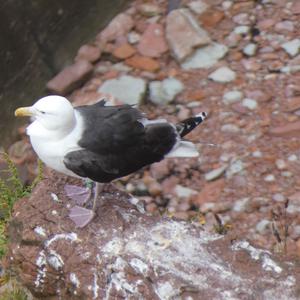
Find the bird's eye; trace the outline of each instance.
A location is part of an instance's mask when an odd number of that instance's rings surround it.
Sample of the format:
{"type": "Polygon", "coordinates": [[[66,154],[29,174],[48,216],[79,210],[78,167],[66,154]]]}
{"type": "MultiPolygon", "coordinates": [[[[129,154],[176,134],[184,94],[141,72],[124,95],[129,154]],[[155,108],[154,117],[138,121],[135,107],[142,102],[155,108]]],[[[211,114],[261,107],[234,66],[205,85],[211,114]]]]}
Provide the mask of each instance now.
{"type": "Polygon", "coordinates": [[[43,111],[40,111],[40,113],[45,114],[47,112],[43,111]]]}

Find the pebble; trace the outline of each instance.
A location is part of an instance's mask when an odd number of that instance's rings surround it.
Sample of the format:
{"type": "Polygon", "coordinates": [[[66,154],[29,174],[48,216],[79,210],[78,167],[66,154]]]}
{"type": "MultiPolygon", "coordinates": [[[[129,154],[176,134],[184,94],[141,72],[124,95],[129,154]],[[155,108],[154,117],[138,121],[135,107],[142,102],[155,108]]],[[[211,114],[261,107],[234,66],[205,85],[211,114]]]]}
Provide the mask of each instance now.
{"type": "Polygon", "coordinates": [[[276,159],[275,164],[278,169],[281,170],[285,169],[287,166],[286,162],[282,159],[276,159]]]}
{"type": "Polygon", "coordinates": [[[221,130],[222,132],[229,133],[236,133],[240,132],[240,128],[237,125],[233,124],[224,124],[223,126],[222,124],[221,130]]]}
{"type": "Polygon", "coordinates": [[[261,158],[262,156],[262,152],[258,150],[256,152],[255,150],[252,154],[253,157],[257,158],[261,158]]]}
{"type": "Polygon", "coordinates": [[[285,125],[283,125],[271,128],[270,130],[270,134],[274,136],[281,137],[300,137],[300,121],[294,121],[296,122],[291,122],[285,125]]]}
{"type": "Polygon", "coordinates": [[[237,201],[236,200],[233,206],[233,211],[238,212],[246,212],[248,210],[249,206],[250,198],[246,197],[247,198],[243,198],[237,201]]]}
{"type": "Polygon", "coordinates": [[[225,171],[227,167],[227,165],[224,165],[216,169],[212,170],[209,172],[205,174],[205,180],[207,181],[211,181],[217,179],[224,174],[225,171]]]}
{"type": "Polygon", "coordinates": [[[264,219],[260,221],[256,224],[256,228],[255,226],[257,232],[261,234],[265,234],[269,231],[271,223],[269,220],[264,219]]]}
{"type": "Polygon", "coordinates": [[[209,45],[198,49],[189,57],[181,64],[181,67],[186,70],[194,69],[203,68],[207,69],[213,66],[228,53],[228,49],[225,45],[216,43],[213,43],[209,45]]]}
{"type": "Polygon", "coordinates": [[[233,5],[232,1],[223,1],[222,4],[222,8],[225,10],[229,10],[232,6],[233,5]]]}
{"type": "Polygon", "coordinates": [[[194,190],[183,186],[181,185],[176,185],[174,190],[177,196],[177,197],[182,198],[188,198],[192,196],[197,194],[197,191],[194,190]]]}
{"type": "Polygon", "coordinates": [[[238,160],[233,160],[230,164],[226,171],[226,177],[229,179],[233,177],[233,175],[235,175],[243,171],[244,169],[244,164],[241,160],[237,159],[238,160]]]}
{"type": "Polygon", "coordinates": [[[275,176],[273,174],[269,174],[264,177],[264,181],[268,182],[272,182],[275,181],[275,176]]]}
{"type": "Polygon", "coordinates": [[[140,54],[145,56],[158,58],[159,57],[168,50],[168,46],[164,36],[164,29],[162,25],[154,23],[155,24],[149,24],[142,36],[138,45],[137,48],[140,54]]]}
{"type": "Polygon", "coordinates": [[[172,11],[167,15],[166,22],[166,38],[169,44],[172,53],[176,60],[180,62],[189,56],[193,52],[196,47],[203,46],[209,44],[211,40],[207,32],[202,28],[200,26],[194,16],[190,13],[188,9],[177,9],[172,11]]]}
{"type": "Polygon", "coordinates": [[[300,225],[293,225],[291,229],[291,233],[290,235],[292,239],[297,240],[300,238],[300,225]]]}
{"type": "Polygon", "coordinates": [[[232,90],[234,91],[229,91],[224,94],[223,97],[223,103],[227,105],[229,105],[235,103],[239,101],[243,98],[243,94],[242,92],[237,90],[232,90]]]}
{"type": "Polygon", "coordinates": [[[144,4],[140,4],[137,8],[140,13],[141,14],[147,17],[150,17],[158,15],[162,13],[162,8],[157,5],[150,3],[142,3],[144,4]]]}
{"type": "Polygon", "coordinates": [[[150,57],[143,56],[139,55],[135,55],[125,60],[125,62],[128,66],[133,67],[133,68],[147,71],[152,72],[158,71],[160,69],[160,65],[158,61],[150,57]]]}
{"type": "Polygon", "coordinates": [[[196,0],[198,1],[192,1],[187,4],[187,5],[191,11],[199,15],[203,13],[207,10],[208,6],[205,2],[201,0],[196,0]]]}
{"type": "Polygon", "coordinates": [[[120,59],[124,59],[128,58],[132,56],[136,53],[136,49],[129,44],[127,43],[125,43],[120,46],[114,49],[113,54],[116,57],[120,59]]]}
{"type": "Polygon", "coordinates": [[[234,28],[234,33],[236,34],[243,35],[248,34],[249,30],[250,32],[250,27],[248,26],[238,26],[234,28]]]}
{"type": "Polygon", "coordinates": [[[128,33],[127,38],[129,43],[131,44],[135,44],[139,42],[140,41],[141,35],[138,33],[134,31],[132,31],[128,33]]]}
{"type": "Polygon", "coordinates": [[[275,25],[275,30],[280,31],[286,31],[293,32],[294,30],[294,26],[293,22],[287,20],[285,21],[280,22],[275,25]]]}
{"type": "Polygon", "coordinates": [[[235,23],[239,25],[250,25],[250,21],[249,16],[247,13],[242,13],[238,14],[234,16],[232,17],[234,18],[232,18],[235,23]]]}
{"type": "Polygon", "coordinates": [[[76,58],[75,56],[75,61],[80,60],[86,60],[92,63],[93,63],[100,59],[101,54],[101,50],[97,47],[93,45],[86,44],[86,45],[81,46],[78,51],[76,58]]]}
{"type": "Polygon", "coordinates": [[[221,67],[219,68],[210,74],[209,74],[208,78],[209,78],[216,82],[223,83],[227,83],[232,81],[236,79],[236,73],[233,71],[228,67],[221,67]]]}
{"type": "Polygon", "coordinates": [[[275,193],[277,194],[272,195],[272,200],[276,202],[284,202],[286,199],[286,197],[280,193],[275,193]]]}
{"type": "Polygon", "coordinates": [[[299,52],[300,46],[300,39],[295,39],[281,45],[284,50],[292,57],[296,56],[299,52]]]}
{"type": "Polygon", "coordinates": [[[243,98],[242,105],[243,106],[251,110],[255,110],[257,107],[257,101],[253,99],[247,98],[245,98],[244,100],[243,98]]]}
{"type": "Polygon", "coordinates": [[[293,154],[289,156],[288,155],[288,160],[292,162],[294,162],[298,160],[298,159],[297,155],[293,154]]]}
{"type": "Polygon", "coordinates": [[[167,78],[162,81],[154,81],[150,82],[149,86],[150,96],[149,96],[151,101],[156,104],[160,105],[164,105],[173,101],[177,94],[178,94],[184,90],[184,86],[181,81],[175,78],[169,77],[171,78],[167,78]]]}
{"type": "Polygon", "coordinates": [[[103,83],[98,90],[98,92],[109,94],[118,99],[124,103],[132,105],[140,104],[144,97],[146,90],[146,81],[141,78],[139,78],[127,75],[125,75],[118,78],[108,80],[103,83]]]}
{"type": "Polygon", "coordinates": [[[257,48],[257,44],[251,43],[249,44],[247,44],[243,49],[243,53],[248,56],[254,56],[256,54],[257,48]]]}

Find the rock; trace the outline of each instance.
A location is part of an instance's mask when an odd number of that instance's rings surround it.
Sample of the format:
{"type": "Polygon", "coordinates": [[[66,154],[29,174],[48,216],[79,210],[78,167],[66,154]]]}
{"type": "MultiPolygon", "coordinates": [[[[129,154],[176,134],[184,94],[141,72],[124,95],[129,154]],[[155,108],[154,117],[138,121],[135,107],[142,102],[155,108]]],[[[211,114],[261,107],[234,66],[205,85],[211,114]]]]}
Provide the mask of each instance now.
{"type": "Polygon", "coordinates": [[[219,293],[227,295],[229,290],[231,299],[253,298],[253,287],[256,287],[255,296],[259,299],[271,300],[284,299],[295,300],[300,276],[295,261],[279,260],[268,251],[255,247],[245,240],[233,239],[231,235],[217,235],[189,222],[148,215],[138,210],[136,206],[130,203],[133,198],[111,186],[105,193],[105,200],[96,208],[96,216],[88,226],[82,229],[76,228],[69,218],[67,205],[71,202],[63,195],[64,186],[67,182],[66,177],[51,176],[40,183],[29,198],[18,201],[15,206],[12,220],[9,224],[9,231],[13,238],[9,240],[8,251],[5,264],[7,268],[14,271],[22,285],[29,289],[38,299],[48,298],[69,300],[76,299],[140,299],[202,299],[205,294],[205,299],[219,299],[219,293]],[[60,196],[60,202],[51,201],[50,192],[60,196]]]}
{"type": "Polygon", "coordinates": [[[120,59],[124,59],[128,58],[132,56],[136,53],[136,49],[129,44],[127,43],[125,43],[120,46],[114,49],[113,54],[116,57],[120,59]]]}
{"type": "Polygon", "coordinates": [[[300,137],[300,121],[294,121],[296,122],[291,122],[285,125],[283,125],[275,127],[271,127],[269,132],[270,132],[271,135],[279,137],[300,137]]]}
{"type": "Polygon", "coordinates": [[[245,212],[249,211],[250,202],[250,198],[246,197],[248,198],[243,198],[239,200],[235,201],[233,208],[233,211],[238,212],[245,212]]]}
{"type": "Polygon", "coordinates": [[[256,225],[255,228],[258,233],[263,234],[269,233],[271,225],[271,222],[269,220],[263,219],[264,220],[260,220],[256,225]]]}
{"type": "Polygon", "coordinates": [[[176,185],[174,191],[177,197],[180,198],[190,198],[192,196],[197,194],[197,191],[191,189],[183,186],[181,185],[176,185]]]}
{"type": "Polygon", "coordinates": [[[226,177],[229,179],[233,177],[233,175],[235,175],[242,172],[244,169],[244,164],[241,160],[237,159],[236,159],[232,161],[226,171],[226,177]]]}
{"type": "Polygon", "coordinates": [[[47,88],[50,92],[61,95],[65,95],[69,93],[79,86],[88,79],[91,74],[93,70],[92,64],[85,60],[79,60],[72,65],[66,67],[46,84],[47,88]]]}
{"type": "Polygon", "coordinates": [[[125,62],[127,65],[136,69],[145,70],[145,71],[154,72],[158,71],[160,69],[160,65],[158,61],[153,59],[152,58],[139,55],[135,55],[130,58],[126,59],[125,62]]]}
{"type": "Polygon", "coordinates": [[[293,240],[298,240],[300,237],[300,225],[294,225],[296,226],[292,226],[291,231],[291,235],[290,233],[291,238],[295,239],[293,240]]]}
{"type": "Polygon", "coordinates": [[[140,104],[142,101],[146,91],[146,83],[143,79],[125,75],[118,78],[105,81],[98,90],[99,92],[112,95],[124,103],[132,105],[140,104]]]}
{"type": "Polygon", "coordinates": [[[224,12],[223,12],[219,10],[210,10],[201,15],[200,20],[204,28],[210,27],[214,27],[218,25],[224,18],[224,12]]]}
{"type": "Polygon", "coordinates": [[[249,44],[247,44],[243,49],[243,53],[248,56],[254,56],[256,53],[257,48],[257,44],[251,43],[249,44]]]}
{"type": "Polygon", "coordinates": [[[243,106],[251,110],[255,110],[257,107],[257,101],[253,99],[247,98],[245,98],[244,100],[243,98],[242,105],[243,106]]]}
{"type": "Polygon", "coordinates": [[[181,64],[182,68],[186,70],[202,68],[206,69],[211,67],[214,65],[227,54],[228,50],[228,48],[224,45],[216,43],[212,43],[212,44],[201,48],[196,50],[196,51],[181,64]]]}
{"type": "Polygon", "coordinates": [[[231,48],[237,47],[239,43],[241,40],[241,35],[238,34],[234,32],[232,32],[226,37],[225,42],[226,40],[226,45],[231,48]]]}
{"type": "Polygon", "coordinates": [[[243,93],[240,91],[234,90],[232,91],[226,92],[223,96],[223,102],[224,104],[229,105],[235,103],[239,101],[243,98],[243,93]]]}
{"type": "Polygon", "coordinates": [[[272,182],[275,181],[275,176],[273,174],[269,174],[264,177],[264,181],[268,182],[272,182]]]}
{"type": "Polygon", "coordinates": [[[210,74],[209,74],[208,78],[216,82],[223,83],[227,83],[232,81],[236,79],[236,73],[229,68],[227,67],[221,67],[219,68],[210,74]]]}
{"type": "Polygon", "coordinates": [[[132,17],[124,13],[119,13],[109,24],[97,37],[99,39],[105,42],[114,41],[117,37],[124,36],[133,28],[134,24],[132,17]]]}
{"type": "Polygon", "coordinates": [[[195,204],[199,206],[207,202],[215,202],[219,201],[219,199],[225,187],[225,182],[224,178],[204,184],[204,185],[201,189],[200,193],[195,197],[192,198],[192,200],[195,204]]]}
{"type": "Polygon", "coordinates": [[[129,32],[127,38],[128,38],[128,42],[131,44],[135,44],[139,42],[141,37],[142,36],[138,33],[134,31],[130,31],[132,32],[129,32]]]}
{"type": "Polygon", "coordinates": [[[207,10],[208,6],[207,3],[206,3],[202,0],[195,0],[197,1],[192,1],[187,4],[187,5],[191,11],[199,15],[203,13],[207,10]]]}
{"type": "Polygon", "coordinates": [[[164,105],[173,101],[177,94],[178,94],[183,91],[184,87],[180,80],[175,79],[177,78],[173,78],[169,77],[171,78],[167,78],[162,81],[154,81],[150,82],[149,87],[150,94],[149,96],[151,101],[156,104],[160,105],[164,105]]]}
{"type": "Polygon", "coordinates": [[[289,156],[288,155],[288,160],[292,162],[294,162],[298,160],[298,159],[297,155],[293,154],[289,156]]]}
{"type": "Polygon", "coordinates": [[[292,5],[290,9],[292,13],[297,15],[300,14],[300,2],[298,1],[294,1],[293,0],[292,5]]]}
{"type": "Polygon", "coordinates": [[[227,165],[224,165],[216,169],[212,170],[209,172],[205,174],[205,180],[208,181],[212,181],[219,178],[219,177],[223,175],[227,167],[227,165]]]}
{"type": "Polygon", "coordinates": [[[167,17],[166,22],[166,36],[168,43],[173,55],[177,61],[181,62],[194,51],[195,47],[204,46],[210,43],[210,38],[207,32],[199,26],[196,20],[190,12],[186,9],[178,9],[170,12],[167,17]]]}
{"type": "Polygon", "coordinates": [[[164,29],[162,25],[154,23],[155,24],[149,24],[147,28],[143,34],[137,47],[140,54],[144,56],[155,57],[159,57],[168,50],[168,46],[164,36],[164,29]]]}
{"type": "Polygon", "coordinates": [[[277,169],[282,170],[287,168],[287,166],[286,162],[282,159],[276,159],[275,164],[277,168],[277,169]]]}
{"type": "Polygon", "coordinates": [[[281,202],[281,203],[285,201],[286,199],[287,198],[283,195],[279,193],[275,193],[277,194],[272,195],[272,200],[276,202],[281,202]]]}
{"type": "Polygon", "coordinates": [[[152,17],[158,15],[162,13],[162,8],[157,5],[150,3],[145,3],[138,5],[138,7],[137,8],[141,15],[148,17],[152,17]]]}
{"type": "Polygon", "coordinates": [[[86,60],[92,63],[93,63],[100,59],[101,54],[101,50],[97,47],[93,45],[86,44],[86,45],[81,46],[78,51],[76,58],[75,56],[75,61],[80,60],[86,60]]]}
{"type": "Polygon", "coordinates": [[[278,31],[286,31],[293,32],[294,30],[294,26],[293,22],[287,20],[285,21],[280,22],[275,25],[275,30],[278,31]]]}
{"type": "Polygon", "coordinates": [[[233,20],[236,24],[241,25],[250,25],[250,21],[249,16],[247,13],[241,13],[239,14],[238,14],[234,16],[233,15],[233,20]]]}
{"type": "Polygon", "coordinates": [[[299,110],[300,108],[300,97],[293,97],[289,99],[288,98],[288,102],[287,100],[285,111],[289,112],[293,112],[299,110]]]}
{"type": "Polygon", "coordinates": [[[236,28],[235,26],[234,33],[236,34],[243,35],[248,34],[248,33],[250,29],[250,27],[248,26],[237,26],[236,28]]]}
{"type": "Polygon", "coordinates": [[[282,48],[292,57],[296,56],[299,52],[300,46],[300,39],[295,39],[281,45],[282,48]]]}
{"type": "Polygon", "coordinates": [[[223,126],[222,124],[221,130],[222,132],[229,133],[236,133],[240,132],[240,128],[237,125],[233,124],[224,124],[223,126]]]}

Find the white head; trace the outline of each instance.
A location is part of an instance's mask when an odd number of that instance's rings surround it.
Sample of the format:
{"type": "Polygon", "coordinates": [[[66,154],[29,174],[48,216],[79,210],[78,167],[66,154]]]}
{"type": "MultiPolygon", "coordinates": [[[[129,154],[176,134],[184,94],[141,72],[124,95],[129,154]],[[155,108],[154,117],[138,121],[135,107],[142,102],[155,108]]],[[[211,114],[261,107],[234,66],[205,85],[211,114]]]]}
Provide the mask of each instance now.
{"type": "Polygon", "coordinates": [[[53,95],[51,96],[47,96],[39,100],[32,106],[28,107],[24,107],[18,108],[15,112],[15,116],[31,116],[47,130],[67,130],[74,125],[75,119],[74,110],[70,102],[66,98],[59,96],[53,95]]]}

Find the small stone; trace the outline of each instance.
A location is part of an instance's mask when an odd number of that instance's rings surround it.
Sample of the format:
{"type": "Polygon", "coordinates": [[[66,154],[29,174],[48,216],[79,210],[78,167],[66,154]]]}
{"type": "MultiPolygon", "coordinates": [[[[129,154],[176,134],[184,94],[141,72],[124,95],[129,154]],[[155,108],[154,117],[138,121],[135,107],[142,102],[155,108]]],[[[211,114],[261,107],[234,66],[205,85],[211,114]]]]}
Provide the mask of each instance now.
{"type": "Polygon", "coordinates": [[[132,32],[129,32],[127,38],[128,38],[128,42],[131,44],[135,44],[139,42],[141,37],[142,36],[138,33],[134,31],[130,31],[132,32]]]}
{"type": "Polygon", "coordinates": [[[232,161],[228,168],[227,167],[226,173],[226,177],[229,179],[233,177],[233,175],[235,175],[242,172],[244,169],[244,164],[241,160],[237,159],[237,160],[232,161]]]}
{"type": "Polygon", "coordinates": [[[162,8],[157,5],[150,3],[143,3],[138,6],[138,11],[143,15],[147,17],[150,17],[158,15],[162,13],[162,8]]]}
{"type": "Polygon", "coordinates": [[[274,136],[281,137],[300,137],[300,121],[294,121],[296,122],[291,122],[285,125],[283,125],[276,127],[270,129],[270,134],[274,136]]]}
{"type": "Polygon", "coordinates": [[[226,45],[231,48],[237,47],[241,39],[241,35],[238,34],[234,32],[232,32],[226,37],[225,42],[226,40],[226,45]]]}
{"type": "Polygon", "coordinates": [[[247,98],[245,98],[244,100],[243,98],[242,105],[243,106],[251,110],[255,110],[257,107],[257,101],[253,99],[247,98]]]}
{"type": "Polygon", "coordinates": [[[160,65],[159,62],[149,57],[147,57],[139,55],[135,55],[125,60],[125,63],[130,66],[136,69],[139,69],[151,72],[155,72],[159,70],[160,69],[160,65]]]}
{"type": "Polygon", "coordinates": [[[171,11],[168,15],[166,21],[166,37],[172,52],[176,60],[182,61],[193,52],[195,48],[200,46],[204,46],[210,43],[210,38],[208,34],[204,29],[199,26],[197,21],[190,12],[186,9],[177,9],[171,11]]]}
{"type": "Polygon", "coordinates": [[[170,169],[168,165],[168,160],[162,160],[161,162],[155,163],[151,165],[150,169],[151,175],[155,178],[159,180],[164,178],[165,177],[170,173],[170,169]]]}
{"type": "Polygon", "coordinates": [[[209,202],[213,202],[218,201],[225,187],[225,180],[222,178],[215,181],[209,182],[204,185],[201,189],[200,193],[196,196],[198,197],[193,197],[192,200],[196,205],[201,205],[209,202]]]}
{"type": "Polygon", "coordinates": [[[225,15],[224,16],[224,12],[217,10],[210,10],[205,13],[200,17],[200,21],[206,29],[206,27],[213,27],[220,23],[223,19],[225,15]]]}
{"type": "Polygon", "coordinates": [[[275,181],[275,176],[273,174],[269,174],[264,177],[264,181],[268,182],[272,182],[275,181]]]}
{"type": "Polygon", "coordinates": [[[172,102],[176,96],[178,94],[183,91],[184,87],[180,80],[175,79],[177,78],[173,78],[169,77],[171,78],[167,78],[162,81],[154,81],[150,82],[149,86],[150,94],[150,100],[154,103],[159,105],[163,105],[172,102]]]}
{"type": "Polygon", "coordinates": [[[249,16],[247,13],[243,13],[233,16],[233,20],[236,24],[241,25],[250,25],[250,21],[249,16]]]}
{"type": "Polygon", "coordinates": [[[241,100],[243,96],[243,93],[241,91],[233,90],[234,91],[229,91],[224,94],[223,97],[223,103],[227,105],[229,105],[237,102],[241,100]]]}
{"type": "Polygon", "coordinates": [[[187,212],[183,211],[178,211],[173,213],[173,217],[177,218],[178,219],[187,221],[189,218],[189,214],[187,212]]]}
{"type": "Polygon", "coordinates": [[[293,226],[292,226],[290,235],[292,239],[296,240],[300,239],[300,225],[295,225],[293,226]]]}
{"type": "Polygon", "coordinates": [[[200,0],[195,0],[197,1],[192,1],[187,4],[187,5],[190,9],[190,10],[199,15],[203,13],[207,10],[208,6],[204,1],[200,0]]]}
{"type": "Polygon", "coordinates": [[[121,13],[115,17],[109,24],[97,37],[97,38],[106,42],[115,40],[117,37],[126,35],[129,31],[133,28],[134,24],[132,17],[124,13],[121,13]]]}
{"type": "Polygon", "coordinates": [[[275,23],[275,20],[273,19],[265,19],[263,20],[262,20],[257,23],[257,27],[262,31],[268,30],[269,29],[273,27],[275,23]]]}
{"type": "Polygon", "coordinates": [[[297,155],[293,154],[289,156],[288,159],[289,161],[294,162],[298,160],[298,159],[297,155]]]}
{"type": "Polygon", "coordinates": [[[91,63],[85,60],[79,60],[72,65],[65,68],[47,83],[47,88],[50,92],[61,95],[65,95],[69,93],[82,84],[91,74],[93,70],[93,67],[91,63]]]}
{"type": "Polygon", "coordinates": [[[124,44],[114,49],[113,54],[116,57],[120,59],[124,59],[128,58],[132,56],[136,53],[136,49],[129,44],[128,43],[124,43],[124,44]]]}
{"type": "Polygon", "coordinates": [[[292,1],[292,5],[290,9],[292,13],[297,15],[300,14],[300,2],[298,1],[292,1]]]}
{"type": "Polygon", "coordinates": [[[257,150],[253,152],[252,155],[253,157],[257,158],[261,158],[262,156],[262,152],[258,150],[257,150]]]}
{"type": "Polygon", "coordinates": [[[247,45],[243,48],[243,53],[248,56],[254,56],[256,53],[257,48],[257,44],[251,43],[247,45]]]}
{"type": "Polygon", "coordinates": [[[222,7],[224,10],[228,10],[232,7],[233,3],[230,1],[223,1],[222,3],[222,7]]]}
{"type": "Polygon", "coordinates": [[[118,78],[105,81],[98,90],[98,92],[109,94],[115,97],[124,103],[132,105],[136,105],[141,103],[145,94],[146,90],[146,83],[143,79],[125,75],[118,78]]]}
{"type": "Polygon", "coordinates": [[[248,26],[237,26],[236,28],[235,26],[234,33],[239,35],[243,35],[247,34],[250,30],[250,27],[248,26]]]}
{"type": "Polygon", "coordinates": [[[292,57],[296,56],[299,52],[300,46],[300,39],[295,39],[281,45],[282,48],[292,57]]]}
{"type": "Polygon", "coordinates": [[[221,59],[225,56],[228,51],[228,48],[224,45],[216,43],[213,43],[209,45],[198,49],[189,57],[181,64],[182,68],[186,70],[202,68],[206,69],[211,67],[214,65],[221,59]]]}
{"type": "Polygon", "coordinates": [[[156,203],[152,202],[153,203],[150,203],[146,205],[146,211],[150,213],[155,213],[153,212],[157,211],[157,207],[156,203]]]}
{"type": "Polygon", "coordinates": [[[233,211],[238,212],[246,212],[249,208],[250,198],[243,198],[237,201],[236,200],[233,207],[233,211]]]}
{"type": "Polygon", "coordinates": [[[176,185],[175,188],[175,192],[177,197],[182,198],[190,198],[192,196],[197,194],[197,191],[194,190],[180,185],[176,185]]]}
{"type": "Polygon", "coordinates": [[[285,169],[287,167],[286,162],[282,159],[276,159],[275,164],[278,169],[281,170],[285,169]]]}
{"type": "Polygon", "coordinates": [[[237,125],[233,124],[226,124],[221,127],[221,131],[227,133],[237,133],[241,130],[240,129],[237,125]]]}
{"type": "Polygon", "coordinates": [[[88,45],[88,44],[80,47],[78,51],[76,58],[75,56],[75,61],[80,60],[86,60],[92,63],[96,62],[100,58],[101,54],[101,50],[97,47],[93,45],[88,45]]]}
{"type": "Polygon", "coordinates": [[[276,202],[284,202],[286,199],[287,198],[283,195],[279,193],[275,193],[277,194],[272,195],[272,200],[276,202]]]}
{"type": "Polygon", "coordinates": [[[147,28],[143,34],[138,45],[138,50],[141,55],[151,57],[159,57],[168,50],[168,46],[164,36],[164,29],[162,25],[153,23],[155,24],[149,24],[147,28]]]}
{"type": "Polygon", "coordinates": [[[261,234],[265,234],[270,230],[271,222],[268,220],[264,219],[260,221],[256,224],[256,228],[255,226],[257,232],[261,234]]]}
{"type": "Polygon", "coordinates": [[[209,78],[216,82],[223,83],[227,83],[232,81],[236,79],[236,73],[229,68],[227,67],[220,67],[208,76],[208,78],[209,78]]]}
{"type": "Polygon", "coordinates": [[[219,177],[223,175],[227,167],[227,165],[224,165],[205,174],[205,180],[208,181],[212,181],[219,178],[219,177]]]}
{"type": "Polygon", "coordinates": [[[278,31],[286,31],[293,32],[294,30],[294,26],[293,22],[289,21],[285,20],[287,21],[284,21],[280,22],[275,25],[275,30],[278,31]]]}

